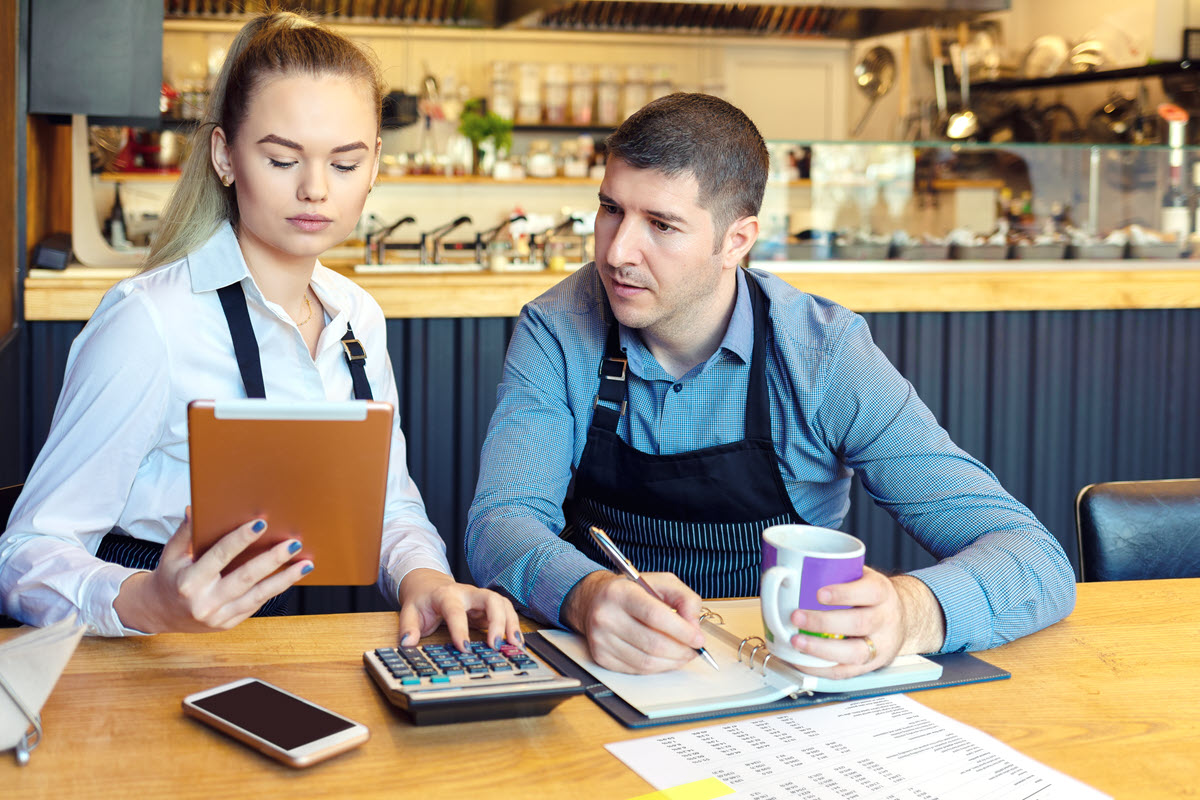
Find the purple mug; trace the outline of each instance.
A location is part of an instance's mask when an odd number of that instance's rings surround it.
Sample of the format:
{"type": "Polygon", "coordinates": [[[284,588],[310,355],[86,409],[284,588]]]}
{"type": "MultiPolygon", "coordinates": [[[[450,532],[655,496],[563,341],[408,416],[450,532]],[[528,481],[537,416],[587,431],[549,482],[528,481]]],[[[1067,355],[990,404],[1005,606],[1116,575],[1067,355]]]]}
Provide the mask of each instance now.
{"type": "Polygon", "coordinates": [[[790,623],[790,614],[797,609],[828,609],[845,607],[822,605],[816,598],[819,588],[832,584],[846,583],[862,578],[865,548],[861,540],[840,531],[812,526],[788,524],[769,527],[763,532],[761,598],[764,634],[769,652],[778,657],[798,665],[819,667],[832,666],[832,662],[799,652],[791,647],[790,640],[800,630],[790,623]]]}

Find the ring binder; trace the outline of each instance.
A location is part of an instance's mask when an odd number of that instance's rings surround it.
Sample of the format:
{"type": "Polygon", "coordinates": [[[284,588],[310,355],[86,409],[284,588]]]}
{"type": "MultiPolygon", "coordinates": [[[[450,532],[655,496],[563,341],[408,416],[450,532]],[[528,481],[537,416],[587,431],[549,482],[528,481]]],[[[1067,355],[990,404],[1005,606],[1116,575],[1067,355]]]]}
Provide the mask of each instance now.
{"type": "Polygon", "coordinates": [[[744,635],[762,625],[758,598],[712,601],[702,610],[701,627],[707,638],[706,646],[722,667],[718,673],[695,661],[676,671],[647,675],[636,675],[605,670],[592,660],[584,638],[564,631],[546,630],[527,636],[527,646],[564,674],[590,682],[600,681],[611,693],[591,696],[593,700],[630,727],[709,719],[722,716],[786,709],[853,698],[927,689],[970,682],[1008,678],[1008,673],[964,652],[928,657],[900,656],[889,666],[855,677],[836,680],[804,673],[768,651],[764,637],[744,635]]]}

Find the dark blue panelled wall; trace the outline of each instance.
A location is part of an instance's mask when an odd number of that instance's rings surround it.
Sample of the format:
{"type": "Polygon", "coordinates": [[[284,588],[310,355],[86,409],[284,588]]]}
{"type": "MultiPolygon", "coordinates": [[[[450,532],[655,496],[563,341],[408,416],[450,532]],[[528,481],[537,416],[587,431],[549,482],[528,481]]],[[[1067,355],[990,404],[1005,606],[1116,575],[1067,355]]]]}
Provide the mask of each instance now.
{"type": "MultiPolygon", "coordinates": [[[[1170,310],[907,313],[865,314],[878,344],[906,377],[959,445],[988,465],[1018,499],[1027,504],[1060,540],[1075,563],[1073,500],[1080,487],[1098,481],[1200,476],[1200,309],[1170,310]]],[[[469,579],[462,556],[462,534],[477,475],[479,452],[489,419],[513,319],[389,320],[389,348],[397,377],[410,469],[424,496],[429,515],[447,541],[451,564],[460,578],[469,579]]],[[[27,344],[32,368],[30,457],[46,437],[70,343],[81,323],[29,323],[27,344]]],[[[931,563],[931,559],[874,505],[856,482],[845,528],[866,540],[869,564],[884,570],[906,570],[931,563]]],[[[313,588],[304,592],[295,609],[311,613],[386,608],[373,589],[313,588]]]]}

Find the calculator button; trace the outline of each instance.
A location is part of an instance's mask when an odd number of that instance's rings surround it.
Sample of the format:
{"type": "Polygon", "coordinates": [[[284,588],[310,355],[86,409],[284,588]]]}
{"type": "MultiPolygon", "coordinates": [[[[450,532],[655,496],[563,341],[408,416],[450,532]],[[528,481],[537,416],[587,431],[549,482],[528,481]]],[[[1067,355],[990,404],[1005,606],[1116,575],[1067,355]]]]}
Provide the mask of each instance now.
{"type": "Polygon", "coordinates": [[[450,683],[450,678],[445,675],[436,675],[431,677],[431,683],[436,684],[441,684],[450,683]]]}
{"type": "Polygon", "coordinates": [[[494,664],[489,665],[492,671],[500,672],[512,670],[512,666],[505,662],[506,663],[494,664]]]}
{"type": "Polygon", "coordinates": [[[484,673],[488,673],[488,669],[484,666],[480,665],[481,666],[471,666],[467,668],[467,672],[472,675],[484,673]]]}
{"type": "Polygon", "coordinates": [[[463,668],[459,667],[451,667],[444,670],[444,674],[448,676],[460,676],[465,674],[463,668]]]}
{"type": "Polygon", "coordinates": [[[401,678],[400,681],[401,685],[405,686],[420,685],[420,678],[412,675],[401,678]]]}

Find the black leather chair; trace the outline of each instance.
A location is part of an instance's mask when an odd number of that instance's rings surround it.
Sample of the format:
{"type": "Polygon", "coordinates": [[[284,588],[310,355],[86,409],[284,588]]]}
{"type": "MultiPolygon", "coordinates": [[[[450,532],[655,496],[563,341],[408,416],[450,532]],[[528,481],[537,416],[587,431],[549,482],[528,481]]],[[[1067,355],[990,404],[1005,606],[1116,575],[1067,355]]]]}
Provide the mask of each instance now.
{"type": "MultiPolygon", "coordinates": [[[[0,488],[0,534],[7,526],[9,517],[23,487],[19,484],[0,488]]],[[[20,626],[20,623],[0,613],[0,628],[20,626]]]]}
{"type": "Polygon", "coordinates": [[[1076,516],[1081,578],[1084,582],[1092,581],[1200,577],[1200,479],[1179,479],[1098,483],[1082,488],[1076,499],[1076,516]]]}

